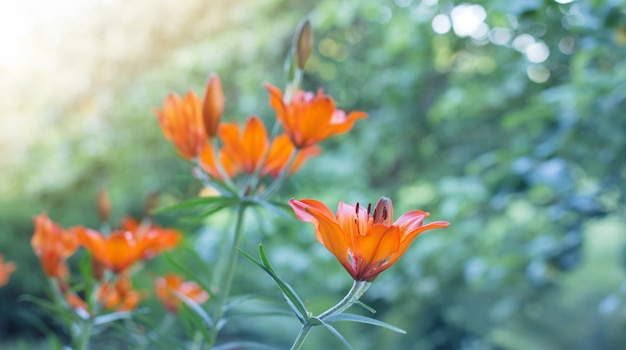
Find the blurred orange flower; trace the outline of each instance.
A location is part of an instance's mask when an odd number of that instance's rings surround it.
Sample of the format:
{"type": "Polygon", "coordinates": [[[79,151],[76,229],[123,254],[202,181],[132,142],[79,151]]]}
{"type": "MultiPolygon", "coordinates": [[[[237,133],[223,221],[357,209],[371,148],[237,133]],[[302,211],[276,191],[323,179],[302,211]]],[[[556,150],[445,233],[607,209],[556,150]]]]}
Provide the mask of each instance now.
{"type": "Polygon", "coordinates": [[[206,302],[209,298],[209,294],[196,283],[191,281],[184,281],[180,276],[173,274],[169,274],[167,275],[156,279],[155,286],[156,295],[169,312],[176,313],[182,302],[181,298],[176,294],[179,293],[199,304],[206,302]]]}
{"type": "Polygon", "coordinates": [[[73,228],[81,245],[91,252],[95,259],[114,273],[119,273],[125,270],[131,265],[142,258],[143,252],[143,245],[134,236],[131,232],[119,230],[113,231],[109,237],[105,238],[100,232],[80,226],[73,228]]]}
{"type": "Polygon", "coordinates": [[[113,231],[109,236],[105,238],[102,233],[80,226],[73,229],[81,245],[91,252],[96,260],[107,268],[115,273],[119,273],[125,270],[131,265],[137,261],[150,259],[165,250],[175,248],[180,241],[181,236],[179,231],[171,229],[166,229],[154,224],[146,225],[139,225],[133,218],[126,218],[123,222],[121,230],[113,231]]]}
{"type": "Polygon", "coordinates": [[[36,255],[39,256],[45,274],[49,277],[64,279],[69,275],[69,270],[65,261],[76,251],[79,245],[76,237],[73,232],[67,231],[60,226],[49,219],[44,212],[34,219],[35,231],[31,239],[31,244],[36,255]]]}
{"type": "Polygon", "coordinates": [[[204,145],[207,141],[207,136],[203,121],[202,110],[202,102],[198,96],[190,90],[183,99],[177,94],[171,93],[166,97],[162,110],[156,109],[154,111],[157,116],[164,135],[167,139],[174,143],[181,157],[187,160],[191,160],[198,156],[204,145]]]}
{"type": "Polygon", "coordinates": [[[132,283],[127,274],[122,274],[114,284],[105,283],[101,287],[99,292],[98,299],[104,306],[105,309],[113,309],[116,311],[130,311],[136,308],[136,307],[142,298],[142,293],[132,289],[132,283]]]}
{"type": "Polygon", "coordinates": [[[277,118],[281,123],[286,133],[296,148],[301,149],[311,146],[333,135],[345,133],[351,129],[356,120],[367,117],[367,113],[359,111],[347,114],[343,111],[335,108],[335,104],[332,98],[324,94],[320,89],[316,95],[310,92],[297,91],[291,102],[286,103],[281,90],[269,84],[265,84],[270,94],[270,105],[276,110],[277,118]]]}
{"type": "Polygon", "coordinates": [[[17,268],[15,263],[13,262],[4,262],[4,258],[2,254],[0,254],[0,287],[1,287],[7,284],[10,276],[16,269],[17,268]]]}
{"type": "Polygon", "coordinates": [[[429,229],[448,227],[448,222],[438,221],[423,225],[423,221],[429,214],[423,211],[418,210],[407,212],[393,222],[393,209],[391,201],[383,196],[378,202],[372,214],[369,208],[362,208],[357,202],[355,206],[339,202],[336,217],[327,206],[317,200],[309,199],[297,200],[291,199],[289,203],[296,215],[301,221],[313,223],[315,227],[317,239],[334,255],[352,277],[358,281],[372,281],[383,271],[390,267],[404,254],[415,237],[429,229]]]}
{"type": "Polygon", "coordinates": [[[216,136],[224,107],[224,97],[220,80],[217,75],[211,75],[207,83],[204,102],[193,92],[189,90],[183,99],[177,93],[170,93],[166,98],[163,105],[163,109],[155,109],[154,112],[157,116],[164,136],[176,146],[180,155],[185,159],[191,160],[199,155],[208,138],[216,136]]]}
{"type": "Polygon", "coordinates": [[[161,253],[162,251],[175,248],[179,244],[182,237],[181,233],[177,230],[164,228],[154,223],[144,223],[140,224],[134,219],[130,217],[125,217],[122,222],[122,230],[131,232],[136,240],[140,242],[142,253],[142,259],[147,260],[161,253]]]}

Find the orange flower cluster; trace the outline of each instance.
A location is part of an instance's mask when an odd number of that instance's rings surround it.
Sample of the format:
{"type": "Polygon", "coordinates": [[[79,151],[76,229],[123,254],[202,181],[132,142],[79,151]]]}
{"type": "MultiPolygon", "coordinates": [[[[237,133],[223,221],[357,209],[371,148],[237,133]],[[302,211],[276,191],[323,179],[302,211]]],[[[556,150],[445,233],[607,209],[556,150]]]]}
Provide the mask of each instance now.
{"type": "Polygon", "coordinates": [[[167,310],[175,314],[182,304],[182,299],[176,294],[181,294],[199,304],[206,302],[209,298],[209,294],[193,281],[185,281],[179,276],[173,274],[169,274],[159,278],[155,282],[155,288],[156,294],[167,310]]]}
{"type": "MultiPolygon", "coordinates": [[[[35,225],[35,232],[31,240],[32,247],[40,259],[44,272],[47,276],[56,280],[69,305],[73,308],[90,312],[88,307],[84,300],[71,290],[65,281],[69,275],[69,271],[66,260],[75,253],[79,246],[85,247],[93,256],[93,272],[96,279],[101,280],[103,269],[107,269],[117,275],[113,283],[105,283],[98,288],[97,295],[98,302],[102,304],[105,310],[128,311],[134,309],[142,298],[142,293],[133,290],[128,271],[129,267],[139,261],[151,259],[165,250],[175,248],[179,243],[182,237],[177,230],[163,228],[155,224],[146,222],[139,223],[135,219],[128,217],[124,219],[120,229],[114,231],[106,237],[100,232],[81,226],[65,229],[48,218],[46,214],[42,213],[34,219],[35,225]]],[[[14,268],[12,264],[2,265],[2,257],[0,254],[0,286],[14,268]]]]}
{"type": "Polygon", "coordinates": [[[393,209],[391,200],[384,197],[379,200],[372,213],[369,205],[367,209],[358,204],[354,206],[340,202],[335,216],[326,205],[316,200],[310,199],[297,200],[291,199],[290,204],[296,215],[301,221],[313,223],[315,227],[317,239],[337,258],[354,280],[361,281],[372,281],[382,272],[393,265],[406,251],[415,237],[427,230],[449,226],[448,222],[438,221],[423,225],[423,221],[430,214],[424,211],[416,210],[405,213],[393,223],[393,209]]]}
{"type": "Polygon", "coordinates": [[[16,269],[17,268],[15,263],[13,262],[4,262],[4,258],[2,254],[0,254],[0,287],[1,287],[7,284],[10,276],[16,269]]]}
{"type": "Polygon", "coordinates": [[[261,176],[270,176],[276,179],[283,171],[294,172],[310,158],[319,154],[320,150],[315,145],[319,142],[333,135],[347,132],[353,125],[356,120],[368,116],[363,112],[353,112],[346,116],[345,112],[336,109],[333,99],[319,91],[315,97],[312,93],[297,92],[292,102],[284,103],[281,90],[268,84],[270,95],[270,103],[277,113],[277,119],[283,125],[285,133],[270,140],[266,128],[258,117],[252,116],[247,120],[242,131],[235,123],[220,123],[224,107],[224,96],[218,76],[212,76],[208,81],[204,101],[192,92],[188,92],[183,99],[175,93],[169,94],[164,102],[163,108],[155,111],[165,137],[174,143],[181,157],[188,160],[198,159],[203,170],[214,178],[223,181],[224,172],[230,179],[241,173],[252,174],[258,169],[261,176]],[[217,151],[208,140],[216,136],[222,141],[222,147],[217,151]],[[290,168],[286,169],[294,152],[299,151],[290,168]],[[223,173],[219,169],[218,161],[222,168],[223,173]]]}
{"type": "Polygon", "coordinates": [[[367,118],[367,113],[358,111],[347,114],[341,110],[335,108],[335,104],[332,98],[324,94],[322,90],[318,91],[317,96],[310,92],[297,91],[289,104],[285,102],[282,92],[278,88],[266,83],[266,87],[270,93],[270,104],[276,111],[277,117],[294,146],[299,149],[307,148],[324,140],[332,135],[344,133],[350,130],[358,119],[367,118]]]}

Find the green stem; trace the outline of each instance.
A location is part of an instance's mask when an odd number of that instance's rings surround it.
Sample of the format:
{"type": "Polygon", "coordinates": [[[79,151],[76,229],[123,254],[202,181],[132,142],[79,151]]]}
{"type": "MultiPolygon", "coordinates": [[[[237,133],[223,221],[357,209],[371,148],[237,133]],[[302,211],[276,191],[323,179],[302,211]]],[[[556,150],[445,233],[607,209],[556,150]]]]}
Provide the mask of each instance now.
{"type": "Polygon", "coordinates": [[[310,332],[311,330],[311,325],[308,324],[304,324],[301,329],[296,338],[291,348],[291,350],[298,350],[301,348],[304,343],[306,338],[310,332]]]}
{"type": "Polygon", "coordinates": [[[242,235],[245,210],[248,204],[244,203],[239,203],[237,211],[237,217],[235,227],[234,235],[230,249],[228,259],[228,263],[226,267],[226,271],[223,277],[221,285],[222,289],[220,294],[212,316],[213,326],[211,330],[211,337],[209,340],[209,350],[216,342],[219,322],[224,313],[224,306],[228,298],[234,277],[237,263],[238,253],[237,249],[239,245],[242,235]]]}
{"type": "MultiPolygon", "coordinates": [[[[359,299],[371,285],[371,282],[363,281],[357,281],[355,280],[351,288],[343,299],[338,303],[315,318],[322,322],[329,317],[341,313],[350,307],[359,300],[359,299]]],[[[312,326],[308,321],[304,323],[293,344],[290,350],[297,350],[301,348],[312,327],[312,326]]]]}
{"type": "Polygon", "coordinates": [[[341,301],[337,304],[331,308],[319,315],[318,318],[323,321],[324,319],[333,315],[338,314],[344,311],[350,307],[359,300],[359,299],[371,285],[371,282],[363,281],[357,281],[355,280],[351,289],[341,301]]]}
{"type": "Polygon", "coordinates": [[[75,350],[84,350],[88,349],[91,335],[91,331],[93,326],[93,319],[91,318],[89,319],[84,321],[80,330],[79,334],[78,341],[75,346],[75,350]]]}

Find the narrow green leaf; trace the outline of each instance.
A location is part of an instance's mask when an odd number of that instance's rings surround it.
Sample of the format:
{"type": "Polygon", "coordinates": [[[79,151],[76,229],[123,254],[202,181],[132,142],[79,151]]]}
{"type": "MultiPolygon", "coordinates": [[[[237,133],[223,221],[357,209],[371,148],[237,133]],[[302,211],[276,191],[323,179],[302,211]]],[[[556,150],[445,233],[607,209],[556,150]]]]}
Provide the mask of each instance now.
{"type": "Polygon", "coordinates": [[[94,319],[94,325],[100,325],[104,324],[123,319],[127,319],[131,318],[135,315],[141,313],[149,313],[149,309],[146,308],[142,309],[137,309],[130,312],[126,311],[120,311],[107,314],[99,316],[94,319]]]}
{"type": "Polygon", "coordinates": [[[161,214],[174,212],[186,209],[197,208],[195,207],[205,208],[209,206],[227,206],[232,205],[238,202],[238,199],[233,197],[219,196],[214,197],[203,197],[195,198],[185,201],[163,208],[159,208],[152,210],[152,214],[161,214]]]}
{"type": "Polygon", "coordinates": [[[375,314],[376,312],[377,311],[373,308],[365,304],[359,300],[353,303],[357,305],[358,305],[370,312],[370,313],[375,314]]]}
{"type": "MultiPolygon", "coordinates": [[[[283,281],[271,270],[262,263],[258,261],[254,258],[240,249],[238,249],[241,254],[256,265],[266,272],[275,282],[281,291],[287,302],[298,318],[303,324],[308,316],[308,313],[304,304],[290,285],[283,281]]],[[[267,257],[264,258],[267,260],[267,257]]]]}
{"type": "Polygon", "coordinates": [[[259,244],[259,255],[264,266],[268,268],[272,273],[275,273],[263,248],[262,244],[259,244]]]}
{"type": "Polygon", "coordinates": [[[236,341],[222,344],[213,348],[214,350],[218,350],[241,349],[252,349],[269,350],[273,350],[277,347],[270,346],[263,344],[254,342],[236,341]]]}
{"type": "Polygon", "coordinates": [[[284,218],[289,220],[293,220],[293,216],[289,214],[290,207],[287,205],[286,207],[281,203],[273,201],[269,201],[261,199],[255,198],[252,202],[257,205],[264,207],[274,212],[278,215],[284,218]]]}
{"type": "Polygon", "coordinates": [[[207,328],[213,327],[213,320],[205,310],[197,303],[192,299],[188,297],[184,294],[177,291],[175,291],[175,295],[180,299],[192,310],[203,320],[207,328]]]}
{"type": "Polygon", "coordinates": [[[319,323],[325,327],[343,343],[348,349],[353,350],[352,346],[351,346],[345,338],[333,327],[327,323],[320,319],[315,318],[311,318],[309,321],[314,319],[318,321],[319,321],[319,323]]]}
{"type": "MultiPolygon", "coordinates": [[[[180,317],[183,322],[187,323],[186,327],[191,334],[193,334],[197,331],[201,332],[204,339],[206,340],[211,339],[211,335],[209,332],[209,328],[207,322],[197,311],[192,309],[189,305],[185,303],[179,310],[180,317]]],[[[212,320],[211,323],[212,326],[212,320]]]]}
{"type": "Polygon", "coordinates": [[[360,315],[353,314],[341,313],[342,314],[333,315],[329,317],[324,320],[326,322],[346,321],[355,322],[369,324],[385,328],[401,334],[406,334],[406,332],[402,329],[386,323],[372,318],[360,315]]]}

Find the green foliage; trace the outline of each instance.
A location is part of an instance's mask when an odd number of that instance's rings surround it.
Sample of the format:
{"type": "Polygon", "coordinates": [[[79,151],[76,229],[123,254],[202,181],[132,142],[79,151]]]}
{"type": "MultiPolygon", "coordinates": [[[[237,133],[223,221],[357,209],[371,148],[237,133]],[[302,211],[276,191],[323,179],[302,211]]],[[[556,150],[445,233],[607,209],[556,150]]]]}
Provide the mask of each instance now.
{"type": "MultiPolygon", "coordinates": [[[[163,206],[175,205],[158,220],[181,224],[177,214],[193,209],[188,203],[206,203],[199,215],[208,228],[197,230],[200,220],[187,227],[187,239],[199,239],[194,247],[207,265],[187,256],[175,263],[202,277],[219,247],[219,231],[230,218],[221,209],[230,204],[220,199],[193,199],[200,189],[188,167],[162,135],[150,109],[160,105],[167,92],[200,91],[210,71],[220,73],[228,99],[225,119],[233,121],[255,113],[268,122],[274,118],[261,83],[284,84],[282,64],[294,26],[308,14],[315,33],[315,48],[304,72],[303,87],[311,91],[321,87],[345,110],[367,110],[369,117],[348,134],[323,143],[324,155],[310,161],[279,193],[284,198],[317,198],[332,206],[339,201],[360,202],[383,195],[393,198],[398,213],[419,208],[453,224],[447,229],[419,237],[404,257],[376,280],[362,300],[377,309],[376,319],[403,327],[405,336],[366,325],[336,323],[336,330],[357,349],[590,348],[618,349],[626,342],[623,285],[624,213],[626,177],[623,161],[626,157],[625,81],[626,9],[617,1],[482,1],[489,35],[460,37],[452,31],[437,35],[432,28],[434,16],[449,15],[461,1],[320,1],[312,5],[274,0],[240,2],[244,10],[218,3],[187,15],[224,11],[232,14],[220,27],[183,28],[175,38],[159,41],[132,65],[120,65],[114,82],[95,80],[96,91],[47,111],[60,123],[48,123],[37,139],[25,145],[24,160],[14,161],[6,172],[0,208],[0,252],[20,267],[7,286],[0,289],[0,335],[37,333],[50,339],[51,349],[63,342],[36,328],[41,311],[12,301],[25,292],[42,298],[45,282],[29,246],[31,218],[43,210],[62,224],[95,226],[97,219],[93,203],[97,189],[106,183],[114,202],[114,217],[144,212],[144,199],[154,191],[160,192],[163,206]],[[524,38],[549,49],[549,57],[539,63],[520,43],[524,38]],[[97,110],[85,107],[90,100],[97,110]]],[[[242,251],[254,250],[262,241],[281,279],[301,292],[296,314],[306,318],[301,307],[316,314],[336,302],[351,282],[339,264],[316,242],[311,228],[259,208],[257,220],[246,220],[242,251]]],[[[227,335],[240,342],[272,339],[271,343],[288,347],[298,328],[268,326],[231,318],[227,335]]],[[[271,281],[255,267],[237,272],[234,294],[248,293],[250,283],[270,295],[271,281]]],[[[310,348],[336,348],[342,344],[329,332],[314,332],[307,343],[310,348]]],[[[159,27],[164,19],[151,23],[146,19],[132,24],[159,27]]],[[[41,104],[38,115],[51,106],[41,104]]]]}

